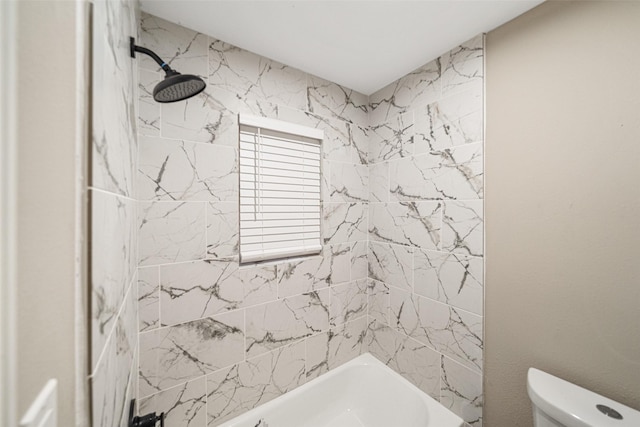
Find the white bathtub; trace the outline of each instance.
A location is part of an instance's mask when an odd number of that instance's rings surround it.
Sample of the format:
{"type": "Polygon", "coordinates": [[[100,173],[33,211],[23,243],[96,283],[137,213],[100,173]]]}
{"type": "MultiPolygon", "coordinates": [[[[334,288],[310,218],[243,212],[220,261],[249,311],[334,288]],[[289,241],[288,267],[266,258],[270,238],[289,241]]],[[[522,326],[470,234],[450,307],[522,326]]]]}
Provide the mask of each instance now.
{"type": "Polygon", "coordinates": [[[270,402],[256,408],[221,425],[220,427],[460,427],[464,425],[461,419],[371,355],[367,353],[343,365],[270,402]]]}

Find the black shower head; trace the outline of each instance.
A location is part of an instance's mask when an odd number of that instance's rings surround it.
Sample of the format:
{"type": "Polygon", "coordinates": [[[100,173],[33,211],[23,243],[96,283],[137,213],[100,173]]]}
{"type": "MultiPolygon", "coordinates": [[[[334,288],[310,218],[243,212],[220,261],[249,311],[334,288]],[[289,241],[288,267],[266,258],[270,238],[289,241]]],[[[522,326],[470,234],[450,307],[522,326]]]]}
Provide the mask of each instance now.
{"type": "Polygon", "coordinates": [[[199,76],[184,74],[171,70],[166,72],[165,79],[156,85],[153,91],[153,97],[157,102],[164,103],[177,102],[189,98],[198,94],[203,91],[206,85],[204,81],[199,76]]]}
{"type": "Polygon", "coordinates": [[[130,51],[131,57],[135,58],[135,52],[143,53],[149,56],[155,60],[165,72],[165,79],[156,85],[153,92],[154,100],[161,103],[167,103],[180,101],[194,96],[202,92],[206,85],[203,79],[194,75],[182,74],[174,70],[167,64],[156,54],[152,50],[135,45],[135,41],[133,37],[130,38],[130,51]]]}

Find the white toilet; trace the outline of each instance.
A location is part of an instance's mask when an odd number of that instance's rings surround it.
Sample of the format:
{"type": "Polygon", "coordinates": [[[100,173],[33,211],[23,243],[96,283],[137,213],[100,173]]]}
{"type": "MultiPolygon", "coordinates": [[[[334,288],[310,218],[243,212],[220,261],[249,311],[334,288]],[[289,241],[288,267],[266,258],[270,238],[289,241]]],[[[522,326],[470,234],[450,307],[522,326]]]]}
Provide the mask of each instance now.
{"type": "Polygon", "coordinates": [[[534,368],[530,368],[528,372],[527,385],[529,396],[532,402],[534,419],[534,427],[640,427],[640,412],[607,398],[534,368]]]}

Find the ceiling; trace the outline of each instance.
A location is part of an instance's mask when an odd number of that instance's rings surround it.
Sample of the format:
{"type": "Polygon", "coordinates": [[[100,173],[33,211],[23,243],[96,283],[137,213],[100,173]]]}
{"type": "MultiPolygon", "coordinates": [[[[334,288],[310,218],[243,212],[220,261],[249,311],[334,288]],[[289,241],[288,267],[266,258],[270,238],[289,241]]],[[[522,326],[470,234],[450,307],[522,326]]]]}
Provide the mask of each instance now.
{"type": "Polygon", "coordinates": [[[477,34],[490,31],[543,2],[543,0],[390,0],[383,1],[359,0],[290,0],[284,1],[258,0],[141,0],[141,10],[277,61],[369,95],[477,34]]]}

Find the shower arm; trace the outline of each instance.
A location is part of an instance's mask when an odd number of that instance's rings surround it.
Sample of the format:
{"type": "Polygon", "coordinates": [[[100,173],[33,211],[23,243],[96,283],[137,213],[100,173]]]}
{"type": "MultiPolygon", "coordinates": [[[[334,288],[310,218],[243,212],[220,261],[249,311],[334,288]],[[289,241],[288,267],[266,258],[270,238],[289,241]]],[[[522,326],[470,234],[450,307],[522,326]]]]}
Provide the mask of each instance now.
{"type": "Polygon", "coordinates": [[[151,57],[167,74],[175,71],[164,61],[155,53],[149,49],[139,46],[135,45],[135,39],[132,37],[130,37],[130,54],[132,58],[135,58],[135,52],[139,52],[147,55],[151,57]]]}

